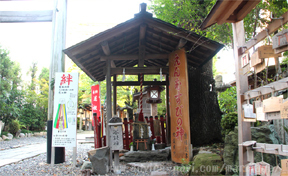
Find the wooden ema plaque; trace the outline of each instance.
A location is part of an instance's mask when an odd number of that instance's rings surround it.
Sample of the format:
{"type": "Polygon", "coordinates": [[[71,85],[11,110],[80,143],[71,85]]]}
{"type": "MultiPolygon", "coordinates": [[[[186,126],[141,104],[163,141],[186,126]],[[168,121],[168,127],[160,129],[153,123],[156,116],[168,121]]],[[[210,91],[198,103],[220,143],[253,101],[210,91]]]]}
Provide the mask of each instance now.
{"type": "Polygon", "coordinates": [[[281,176],[288,176],[288,159],[282,159],[281,161],[281,165],[282,171],[281,172],[281,176]]]}
{"type": "Polygon", "coordinates": [[[268,98],[268,99],[263,100],[263,112],[267,113],[268,112],[276,112],[280,111],[280,108],[283,101],[283,95],[280,95],[282,96],[268,98]]]}
{"type": "Polygon", "coordinates": [[[265,60],[262,60],[264,61],[259,64],[254,66],[255,72],[258,73],[265,69],[266,67],[265,60]]]}
{"type": "Polygon", "coordinates": [[[250,54],[246,53],[242,55],[241,58],[241,66],[242,68],[246,66],[247,65],[249,65],[249,59],[250,61],[249,56],[249,55],[250,54]]]}
{"type": "Polygon", "coordinates": [[[273,43],[273,48],[275,51],[275,53],[280,53],[288,50],[288,29],[284,29],[284,30],[276,34],[272,37],[273,43]]]}
{"type": "Polygon", "coordinates": [[[249,104],[245,104],[241,107],[243,107],[244,113],[244,117],[247,118],[251,118],[255,119],[256,118],[256,114],[254,113],[253,112],[253,105],[249,104]]]}
{"type": "Polygon", "coordinates": [[[253,102],[253,113],[256,113],[256,109],[260,107],[263,108],[263,105],[262,101],[258,100],[257,100],[253,102]]]}
{"type": "Polygon", "coordinates": [[[267,120],[266,115],[263,111],[263,107],[257,107],[256,110],[256,119],[259,121],[268,121],[268,118],[267,120]]]}
{"type": "Polygon", "coordinates": [[[190,130],[189,107],[188,81],[187,62],[185,51],[186,50],[182,49],[176,51],[169,54],[169,79],[170,87],[169,91],[170,99],[169,98],[170,103],[171,129],[171,155],[172,161],[178,163],[189,162],[190,158],[190,149],[191,143],[190,130]]]}
{"type": "Polygon", "coordinates": [[[281,105],[280,110],[281,115],[281,119],[287,119],[288,117],[288,100],[287,99],[285,100],[284,101],[281,105]]]}

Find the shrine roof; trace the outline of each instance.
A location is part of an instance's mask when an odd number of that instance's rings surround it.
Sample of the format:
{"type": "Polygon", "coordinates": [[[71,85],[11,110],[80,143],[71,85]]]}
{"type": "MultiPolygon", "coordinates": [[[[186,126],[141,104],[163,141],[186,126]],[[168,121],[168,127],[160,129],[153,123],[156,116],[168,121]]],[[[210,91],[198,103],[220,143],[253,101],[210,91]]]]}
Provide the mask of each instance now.
{"type": "Polygon", "coordinates": [[[145,53],[144,66],[149,67],[155,67],[159,68],[168,66],[168,55],[177,49],[181,48],[185,48],[186,52],[188,67],[196,68],[201,67],[213,57],[224,45],[199,35],[193,32],[180,28],[156,18],[153,18],[151,13],[146,12],[146,8],[142,10],[131,19],[103,32],[97,34],[90,38],[64,50],[64,53],[93,80],[96,81],[104,81],[106,73],[102,70],[106,68],[106,60],[107,56],[116,58],[112,62],[112,67],[123,68],[128,67],[132,67],[138,64],[138,59],[141,53],[140,44],[145,47],[145,53]],[[122,59],[117,59],[120,55],[122,59]]]}
{"type": "Polygon", "coordinates": [[[218,24],[220,25],[224,23],[234,23],[243,20],[246,15],[262,0],[217,0],[213,7],[201,25],[201,29],[203,30],[217,23],[218,24]]]}

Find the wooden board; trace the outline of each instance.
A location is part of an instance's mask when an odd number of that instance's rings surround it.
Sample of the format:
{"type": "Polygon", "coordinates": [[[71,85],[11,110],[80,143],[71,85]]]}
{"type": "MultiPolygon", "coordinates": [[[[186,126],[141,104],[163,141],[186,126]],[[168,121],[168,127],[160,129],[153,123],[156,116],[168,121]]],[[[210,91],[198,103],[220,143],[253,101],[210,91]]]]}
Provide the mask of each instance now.
{"type": "Polygon", "coordinates": [[[280,113],[280,107],[283,101],[283,95],[282,95],[278,97],[273,97],[263,100],[263,112],[267,113],[268,112],[275,112],[279,111],[280,113]]]}
{"type": "Polygon", "coordinates": [[[185,52],[184,48],[171,53],[169,56],[169,72],[170,82],[169,80],[170,86],[169,92],[170,98],[170,105],[171,127],[171,157],[173,162],[181,163],[186,162],[188,163],[190,159],[190,144],[191,146],[190,129],[189,106],[188,80],[187,61],[185,52]]]}
{"type": "Polygon", "coordinates": [[[265,113],[265,118],[269,120],[276,120],[281,119],[280,111],[278,112],[269,112],[265,113]]]}
{"type": "Polygon", "coordinates": [[[263,102],[261,100],[257,100],[253,102],[253,113],[256,113],[256,108],[260,108],[259,107],[263,108],[263,102]]]}
{"type": "Polygon", "coordinates": [[[256,117],[257,121],[268,121],[268,119],[266,117],[265,113],[263,111],[263,107],[257,107],[256,110],[256,117]]]}
{"type": "Polygon", "coordinates": [[[288,117],[288,100],[287,99],[285,100],[284,101],[281,105],[280,108],[281,118],[283,119],[287,119],[288,117]]]}
{"type": "Polygon", "coordinates": [[[263,61],[263,59],[259,57],[259,55],[258,51],[255,51],[251,56],[251,67],[253,67],[257,65],[258,64],[262,63],[263,61]]]}
{"type": "Polygon", "coordinates": [[[248,53],[244,53],[241,57],[241,66],[242,68],[247,65],[249,64],[249,54],[248,53]]]}
{"type": "Polygon", "coordinates": [[[265,60],[262,60],[264,61],[259,64],[254,66],[255,72],[258,73],[265,69],[266,67],[265,60]]]}
{"type": "Polygon", "coordinates": [[[273,49],[279,48],[285,46],[287,46],[288,44],[288,29],[285,29],[276,34],[272,37],[273,45],[273,49]]]}
{"type": "Polygon", "coordinates": [[[282,47],[274,49],[274,52],[277,53],[281,53],[287,51],[288,51],[288,46],[283,46],[285,47],[282,47]]]}
{"type": "Polygon", "coordinates": [[[242,105],[244,112],[244,118],[250,118],[255,119],[256,118],[256,114],[254,113],[253,112],[253,105],[251,104],[246,104],[242,105]]]}
{"type": "Polygon", "coordinates": [[[259,58],[265,59],[263,58],[277,57],[281,57],[281,54],[275,54],[274,51],[272,47],[272,45],[265,45],[258,47],[258,49],[257,50],[259,54],[259,58]]]}

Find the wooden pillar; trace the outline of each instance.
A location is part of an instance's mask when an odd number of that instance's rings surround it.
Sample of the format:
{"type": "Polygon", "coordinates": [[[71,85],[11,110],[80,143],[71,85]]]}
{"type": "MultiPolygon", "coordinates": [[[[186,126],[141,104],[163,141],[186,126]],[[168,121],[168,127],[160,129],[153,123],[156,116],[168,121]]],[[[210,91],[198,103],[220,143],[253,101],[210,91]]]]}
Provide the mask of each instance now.
{"type": "Polygon", "coordinates": [[[116,83],[117,79],[117,75],[113,75],[113,104],[114,116],[118,115],[117,114],[117,87],[116,83]]]}
{"type": "MultiPolygon", "coordinates": [[[[237,100],[238,122],[238,143],[240,144],[246,141],[252,140],[251,139],[251,135],[250,122],[243,122],[242,118],[243,114],[242,109],[243,99],[241,99],[241,94],[242,96],[244,92],[248,91],[248,79],[247,75],[243,74],[243,70],[241,67],[241,56],[239,56],[238,51],[238,47],[244,46],[245,42],[245,38],[244,33],[245,35],[243,20],[241,21],[236,23],[232,23],[233,33],[234,50],[234,54],[236,73],[236,80],[237,96],[237,100]]],[[[242,146],[238,146],[239,152],[239,175],[245,175],[245,170],[243,169],[246,164],[248,163],[247,158],[247,152],[246,148],[242,146]]]]}
{"type": "Polygon", "coordinates": [[[166,134],[167,146],[170,146],[171,144],[171,135],[170,131],[171,129],[170,122],[171,124],[170,113],[169,98],[169,76],[167,73],[166,78],[166,134]]]}
{"type": "MultiPolygon", "coordinates": [[[[107,59],[106,62],[106,95],[107,116],[106,127],[106,142],[108,147],[111,147],[110,141],[110,137],[108,125],[109,120],[112,118],[112,109],[111,92],[111,60],[109,59],[107,59]]],[[[111,171],[112,159],[112,152],[110,149],[109,164],[109,168],[111,171]]]]}

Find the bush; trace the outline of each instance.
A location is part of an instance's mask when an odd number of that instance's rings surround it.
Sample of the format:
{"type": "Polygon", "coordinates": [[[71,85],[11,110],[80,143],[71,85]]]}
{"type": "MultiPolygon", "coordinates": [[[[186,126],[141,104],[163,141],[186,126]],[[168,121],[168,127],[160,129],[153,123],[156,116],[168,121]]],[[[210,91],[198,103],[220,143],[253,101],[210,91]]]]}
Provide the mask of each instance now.
{"type": "Polygon", "coordinates": [[[232,112],[225,114],[221,120],[222,134],[223,135],[227,135],[229,132],[234,130],[235,126],[238,126],[238,116],[237,112],[232,112]]]}
{"type": "Polygon", "coordinates": [[[32,131],[26,129],[22,129],[21,132],[21,133],[25,133],[23,134],[28,133],[32,133],[32,131]]]}
{"type": "Polygon", "coordinates": [[[2,138],[2,134],[3,135],[7,136],[8,134],[8,132],[6,131],[2,131],[1,136],[2,138]]]}
{"type": "Polygon", "coordinates": [[[13,120],[13,121],[9,123],[9,126],[8,124],[9,130],[8,131],[12,134],[13,134],[14,137],[20,128],[20,124],[18,120],[13,120]]]}

